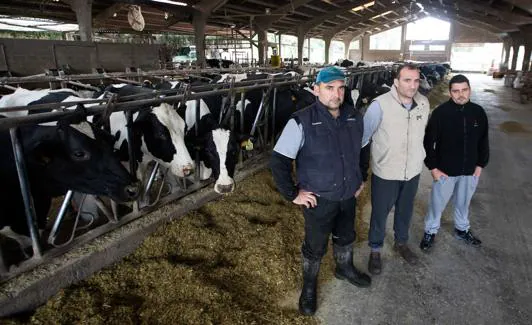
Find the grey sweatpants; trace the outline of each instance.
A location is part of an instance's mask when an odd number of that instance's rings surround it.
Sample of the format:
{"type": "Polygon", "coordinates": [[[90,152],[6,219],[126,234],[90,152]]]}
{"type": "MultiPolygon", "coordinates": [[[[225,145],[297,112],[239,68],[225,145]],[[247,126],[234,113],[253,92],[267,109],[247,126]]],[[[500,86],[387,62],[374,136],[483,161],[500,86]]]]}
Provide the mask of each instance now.
{"type": "Polygon", "coordinates": [[[429,200],[429,209],[425,219],[425,232],[431,234],[436,234],[440,227],[441,216],[449,200],[453,197],[454,213],[454,222],[455,228],[461,231],[465,231],[469,230],[469,208],[470,202],[478,184],[478,177],[470,175],[464,176],[442,177],[437,181],[433,182],[431,194],[429,200]]]}

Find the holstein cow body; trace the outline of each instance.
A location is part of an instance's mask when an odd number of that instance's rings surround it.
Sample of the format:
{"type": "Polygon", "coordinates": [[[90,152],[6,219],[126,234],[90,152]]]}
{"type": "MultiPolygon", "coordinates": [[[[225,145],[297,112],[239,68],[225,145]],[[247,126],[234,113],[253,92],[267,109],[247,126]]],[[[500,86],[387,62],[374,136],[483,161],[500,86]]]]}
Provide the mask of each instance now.
{"type": "MultiPolygon", "coordinates": [[[[63,195],[69,190],[90,194],[107,196],[119,202],[131,201],[137,197],[139,189],[134,179],[123,166],[113,152],[112,137],[106,132],[95,127],[86,120],[85,110],[79,106],[73,114],[58,121],[43,125],[25,126],[20,128],[21,140],[39,229],[44,228],[52,198],[63,195]]],[[[0,191],[0,228],[8,226],[18,234],[28,235],[28,230],[24,215],[24,207],[13,154],[11,140],[8,131],[0,131],[0,155],[4,158],[0,159],[0,177],[2,184],[0,191]]],[[[1,112],[0,108],[0,117],[20,116],[18,112],[1,112]]]]}
{"type": "MultiPolygon", "coordinates": [[[[194,168],[193,161],[184,143],[185,123],[172,106],[165,102],[155,106],[147,106],[139,107],[133,115],[133,149],[136,159],[139,164],[138,175],[139,179],[143,179],[144,173],[148,163],[153,160],[170,170],[175,176],[184,177],[190,174],[194,168]]],[[[110,115],[110,123],[111,133],[116,137],[115,147],[120,153],[121,160],[129,160],[127,133],[127,121],[123,112],[115,112],[110,115]]],[[[125,85],[109,90],[118,94],[118,102],[123,97],[133,95],[145,95],[152,98],[152,90],[135,86],[125,85]]]]}

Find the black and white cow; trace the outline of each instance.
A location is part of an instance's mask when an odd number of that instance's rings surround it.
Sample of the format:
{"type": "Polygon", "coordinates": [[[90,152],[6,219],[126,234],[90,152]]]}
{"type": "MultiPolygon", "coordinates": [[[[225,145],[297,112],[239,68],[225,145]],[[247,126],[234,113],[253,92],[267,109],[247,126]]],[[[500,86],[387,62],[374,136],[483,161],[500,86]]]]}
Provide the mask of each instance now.
{"type": "Polygon", "coordinates": [[[187,128],[185,139],[186,144],[190,149],[199,148],[200,158],[200,179],[205,180],[212,176],[215,180],[214,191],[220,194],[225,194],[234,191],[235,185],[234,174],[238,158],[240,143],[246,138],[230,130],[227,124],[220,124],[218,115],[213,114],[207,105],[205,99],[200,99],[200,114],[198,118],[196,116],[196,100],[190,100],[186,102],[185,115],[185,120],[187,128]],[[198,132],[196,135],[196,121],[199,120],[198,128],[198,132]]]}
{"type": "MultiPolygon", "coordinates": [[[[35,209],[38,227],[43,230],[52,198],[63,195],[70,190],[96,195],[107,196],[118,202],[134,201],[140,191],[137,183],[124,167],[114,153],[112,144],[114,140],[108,133],[94,126],[86,120],[85,109],[80,106],[72,114],[58,121],[41,125],[25,126],[20,128],[22,145],[35,209]]],[[[1,130],[0,135],[0,178],[2,182],[0,189],[0,227],[10,234],[11,230],[20,235],[29,235],[24,215],[24,207],[12,149],[11,139],[7,130],[1,130]]],[[[2,113],[0,108],[0,117],[8,117],[20,115],[20,113],[10,112],[2,113]]]]}
{"type": "Polygon", "coordinates": [[[230,60],[222,59],[206,59],[206,62],[209,67],[214,68],[230,68],[230,66],[234,64],[234,62],[230,60]]]}
{"type": "MultiPolygon", "coordinates": [[[[185,133],[185,122],[177,113],[171,104],[162,103],[158,105],[137,107],[133,116],[133,134],[134,150],[138,165],[138,178],[142,180],[149,162],[153,160],[170,170],[175,176],[182,177],[190,175],[194,169],[194,163],[185,145],[184,139],[185,133]]],[[[111,132],[117,140],[115,146],[123,160],[129,160],[127,133],[127,121],[123,112],[115,112],[110,115],[110,126],[111,132]]],[[[138,95],[153,98],[153,90],[131,85],[115,85],[107,90],[117,94],[119,103],[124,96],[138,95]]],[[[144,98],[136,96],[135,100],[144,98]]]]}

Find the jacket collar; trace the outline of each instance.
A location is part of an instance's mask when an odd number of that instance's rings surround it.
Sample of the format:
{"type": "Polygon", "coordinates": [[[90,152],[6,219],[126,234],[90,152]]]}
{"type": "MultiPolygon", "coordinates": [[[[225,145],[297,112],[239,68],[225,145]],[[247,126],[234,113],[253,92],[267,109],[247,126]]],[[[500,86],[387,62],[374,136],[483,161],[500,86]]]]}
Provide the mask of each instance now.
{"type": "Polygon", "coordinates": [[[457,110],[461,110],[468,106],[471,102],[470,100],[464,104],[462,105],[457,104],[451,99],[453,98],[449,98],[448,102],[448,106],[449,104],[451,108],[452,107],[457,110]]]}
{"type": "MultiPolygon", "coordinates": [[[[332,120],[336,120],[330,113],[327,108],[324,104],[320,102],[320,101],[317,96],[316,99],[316,107],[319,113],[326,117],[328,119],[332,120]]],[[[346,120],[350,112],[344,101],[340,107],[339,110],[340,110],[340,114],[338,118],[341,120],[346,120]]]]}

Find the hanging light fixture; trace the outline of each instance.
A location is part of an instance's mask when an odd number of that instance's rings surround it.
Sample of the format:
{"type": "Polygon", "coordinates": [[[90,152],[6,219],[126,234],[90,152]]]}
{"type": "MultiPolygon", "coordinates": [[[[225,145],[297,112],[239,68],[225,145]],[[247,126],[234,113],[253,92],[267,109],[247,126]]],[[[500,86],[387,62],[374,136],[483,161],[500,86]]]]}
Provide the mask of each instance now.
{"type": "Polygon", "coordinates": [[[153,0],[151,1],[156,2],[168,4],[180,6],[188,6],[188,4],[184,2],[177,1],[165,0],[153,0]]]}

